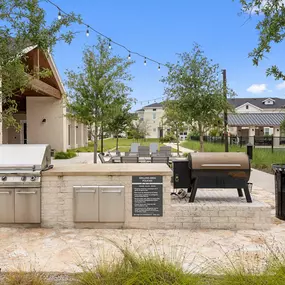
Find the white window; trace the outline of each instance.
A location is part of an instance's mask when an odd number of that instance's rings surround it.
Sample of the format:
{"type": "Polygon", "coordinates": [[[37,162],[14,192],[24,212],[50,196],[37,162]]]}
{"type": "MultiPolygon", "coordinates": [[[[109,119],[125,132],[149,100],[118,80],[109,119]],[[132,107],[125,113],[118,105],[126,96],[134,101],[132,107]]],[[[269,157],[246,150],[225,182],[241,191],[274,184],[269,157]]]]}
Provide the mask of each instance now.
{"type": "Polygon", "coordinates": [[[269,128],[264,128],[264,134],[265,136],[269,135],[269,128]]]}
{"type": "Polygon", "coordinates": [[[156,113],[151,114],[154,116],[152,116],[154,121],[156,118],[156,113]]]}

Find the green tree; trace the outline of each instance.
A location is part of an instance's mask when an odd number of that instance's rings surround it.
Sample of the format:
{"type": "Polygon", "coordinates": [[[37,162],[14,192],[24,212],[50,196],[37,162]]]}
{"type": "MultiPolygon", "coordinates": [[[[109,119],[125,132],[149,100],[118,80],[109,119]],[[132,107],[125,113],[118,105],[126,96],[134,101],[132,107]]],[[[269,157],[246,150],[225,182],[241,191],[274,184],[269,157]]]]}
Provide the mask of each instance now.
{"type": "Polygon", "coordinates": [[[94,163],[97,163],[98,131],[99,127],[105,125],[114,110],[118,99],[126,96],[126,94],[132,90],[125,84],[132,78],[128,71],[128,69],[132,62],[118,56],[113,56],[108,46],[108,41],[98,37],[98,42],[94,48],[89,47],[84,50],[83,55],[83,66],[78,72],[72,71],[67,71],[67,83],[69,90],[67,97],[67,106],[70,112],[68,116],[89,126],[94,143],[94,163]]]}
{"type": "MultiPolygon", "coordinates": [[[[166,83],[165,92],[169,100],[175,100],[177,105],[176,107],[177,113],[180,113],[185,123],[190,126],[196,126],[200,137],[200,151],[204,151],[204,146],[203,137],[210,128],[218,124],[221,119],[221,114],[230,107],[223,94],[223,87],[220,79],[221,77],[221,71],[218,65],[211,62],[204,54],[199,45],[194,44],[192,51],[179,54],[179,61],[175,64],[168,63],[169,71],[167,76],[162,79],[162,82],[166,83]]],[[[231,93],[227,89],[228,94],[231,93]]]]}
{"type": "MultiPolygon", "coordinates": [[[[282,42],[285,37],[285,5],[283,0],[239,0],[242,6],[242,11],[250,15],[248,17],[249,20],[253,14],[260,16],[258,21],[256,25],[256,29],[259,33],[259,38],[257,47],[252,50],[249,54],[253,61],[254,65],[258,66],[259,62],[264,58],[266,54],[270,52],[273,45],[275,42],[277,44],[282,42]]],[[[267,69],[266,74],[269,75],[273,75],[276,79],[280,79],[285,80],[285,74],[277,65],[273,65],[267,69]]]]}
{"type": "Polygon", "coordinates": [[[129,132],[130,136],[136,140],[142,139],[146,138],[146,137],[149,133],[149,126],[147,123],[147,122],[140,120],[137,120],[133,121],[130,127],[129,132]]]}
{"type": "Polygon", "coordinates": [[[167,126],[167,128],[170,128],[170,133],[174,134],[177,147],[177,154],[179,157],[180,153],[179,146],[180,141],[179,137],[180,133],[184,131],[185,129],[185,118],[181,112],[179,108],[179,105],[177,101],[176,101],[170,100],[172,101],[165,101],[164,104],[164,116],[162,117],[163,123],[163,125],[167,126]]]}
{"type": "Polygon", "coordinates": [[[1,124],[4,120],[6,127],[14,127],[18,129],[20,127],[13,116],[17,111],[17,105],[14,99],[16,95],[21,94],[28,86],[30,78],[28,74],[33,76],[42,77],[50,76],[50,72],[44,69],[36,71],[36,74],[29,70],[25,60],[25,49],[32,46],[36,46],[48,54],[53,48],[56,43],[61,40],[70,43],[74,35],[70,32],[61,33],[61,27],[68,27],[71,23],[81,20],[72,13],[69,15],[62,15],[61,20],[56,19],[47,24],[45,10],[39,6],[39,0],[0,0],[0,19],[1,22],[0,31],[0,120],[1,124]]]}
{"type": "Polygon", "coordinates": [[[124,132],[126,133],[128,129],[131,125],[134,118],[134,116],[131,112],[130,114],[131,104],[129,103],[118,107],[120,109],[112,116],[110,121],[109,121],[107,126],[107,130],[116,137],[116,149],[118,152],[119,140],[119,134],[123,133],[124,132]]]}

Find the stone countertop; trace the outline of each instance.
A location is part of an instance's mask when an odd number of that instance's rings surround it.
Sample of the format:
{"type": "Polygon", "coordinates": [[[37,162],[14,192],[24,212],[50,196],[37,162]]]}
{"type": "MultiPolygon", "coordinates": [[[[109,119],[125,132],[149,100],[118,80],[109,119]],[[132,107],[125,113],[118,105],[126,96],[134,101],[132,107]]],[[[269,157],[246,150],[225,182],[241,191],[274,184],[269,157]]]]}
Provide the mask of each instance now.
{"type": "Polygon", "coordinates": [[[172,176],[172,171],[166,164],[136,163],[119,163],[115,164],[73,164],[62,166],[56,166],[52,169],[42,172],[42,176],[122,176],[145,175],[155,175],[172,176]]]}

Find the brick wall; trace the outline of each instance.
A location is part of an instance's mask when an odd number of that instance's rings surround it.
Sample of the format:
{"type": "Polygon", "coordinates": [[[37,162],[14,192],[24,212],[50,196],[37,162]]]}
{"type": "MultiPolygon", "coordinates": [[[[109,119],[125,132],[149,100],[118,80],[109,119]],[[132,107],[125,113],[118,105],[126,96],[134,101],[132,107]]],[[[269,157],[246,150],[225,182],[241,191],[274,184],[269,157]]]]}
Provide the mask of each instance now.
{"type": "MultiPolygon", "coordinates": [[[[270,212],[270,206],[257,201],[251,204],[243,203],[236,205],[220,205],[216,206],[205,203],[175,203],[171,201],[171,189],[170,176],[163,176],[163,217],[132,217],[132,176],[42,176],[42,227],[65,228],[72,228],[76,226],[73,221],[73,186],[104,185],[125,186],[125,224],[118,224],[118,227],[150,229],[156,228],[173,229],[241,229],[255,229],[259,230],[268,229],[271,223],[270,212]]],[[[85,227],[98,227],[101,225],[96,224],[89,224],[85,227]]],[[[106,223],[105,227],[109,227],[106,223]]]]}

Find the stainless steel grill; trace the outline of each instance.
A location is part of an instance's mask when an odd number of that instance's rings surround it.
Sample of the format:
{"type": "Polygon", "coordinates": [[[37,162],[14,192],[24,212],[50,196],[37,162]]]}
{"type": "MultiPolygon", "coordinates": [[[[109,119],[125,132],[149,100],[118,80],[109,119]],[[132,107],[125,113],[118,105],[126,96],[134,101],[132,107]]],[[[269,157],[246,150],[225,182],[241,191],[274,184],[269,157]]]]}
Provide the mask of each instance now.
{"type": "Polygon", "coordinates": [[[40,223],[40,219],[41,173],[43,171],[52,168],[51,163],[51,149],[49,145],[35,144],[28,145],[0,145],[0,223],[40,223]]]}

